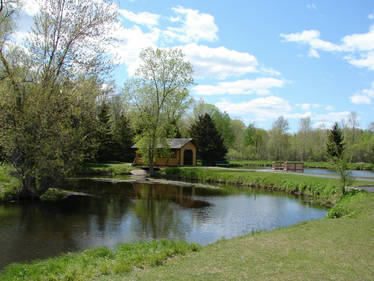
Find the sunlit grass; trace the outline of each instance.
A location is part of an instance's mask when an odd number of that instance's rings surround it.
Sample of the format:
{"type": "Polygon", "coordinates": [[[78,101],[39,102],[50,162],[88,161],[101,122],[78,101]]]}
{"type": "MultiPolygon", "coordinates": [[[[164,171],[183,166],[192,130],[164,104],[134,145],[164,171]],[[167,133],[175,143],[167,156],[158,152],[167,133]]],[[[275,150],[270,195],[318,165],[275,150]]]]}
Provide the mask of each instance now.
{"type": "Polygon", "coordinates": [[[0,280],[4,281],[27,280],[33,281],[56,280],[70,280],[74,281],[93,280],[100,280],[104,277],[109,275],[114,276],[125,275],[135,269],[140,269],[146,266],[157,266],[161,265],[169,258],[179,255],[184,255],[191,252],[200,250],[200,246],[180,241],[155,241],[151,242],[143,242],[120,245],[116,250],[111,250],[107,248],[103,247],[86,250],[80,253],[70,253],[54,258],[32,262],[31,264],[13,264],[7,267],[4,272],[0,276],[0,280]]]}

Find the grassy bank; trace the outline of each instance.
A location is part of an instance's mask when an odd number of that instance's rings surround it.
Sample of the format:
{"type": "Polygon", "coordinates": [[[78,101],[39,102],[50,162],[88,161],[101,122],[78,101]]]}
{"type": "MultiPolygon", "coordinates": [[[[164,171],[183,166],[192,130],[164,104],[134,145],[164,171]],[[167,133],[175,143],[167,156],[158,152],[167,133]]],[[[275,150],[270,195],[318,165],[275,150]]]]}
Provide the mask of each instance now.
{"type": "MultiPolygon", "coordinates": [[[[229,162],[229,166],[232,167],[271,167],[273,161],[259,160],[230,160],[229,162]]],[[[348,163],[348,165],[349,169],[354,170],[365,170],[374,171],[374,164],[370,163],[348,163]]],[[[316,168],[329,169],[333,169],[333,167],[331,163],[327,162],[303,162],[305,168],[316,168]]],[[[290,161],[288,162],[292,162],[294,161],[290,161]]]]}
{"type": "Polygon", "coordinates": [[[54,258],[32,262],[31,264],[13,264],[7,267],[4,272],[0,275],[0,280],[6,281],[25,280],[35,281],[54,280],[70,280],[74,281],[97,280],[101,280],[106,276],[124,276],[133,270],[140,269],[146,266],[158,266],[162,264],[169,258],[179,255],[185,255],[194,251],[198,251],[201,247],[195,244],[188,244],[182,241],[178,242],[174,241],[155,241],[151,242],[144,242],[120,245],[115,251],[104,247],[90,249],[79,253],[70,253],[54,258]]]}
{"type": "MultiPolygon", "coordinates": [[[[251,186],[256,187],[263,187],[267,189],[283,191],[283,192],[305,196],[317,203],[329,206],[333,205],[341,196],[339,185],[340,183],[338,179],[322,178],[300,175],[286,174],[262,172],[237,171],[221,169],[211,169],[195,167],[189,168],[182,167],[184,168],[167,168],[161,171],[161,176],[168,178],[174,179],[189,180],[187,181],[195,180],[204,182],[251,186]]],[[[354,183],[360,185],[369,184],[370,182],[357,181],[354,183]]]]}
{"type": "Polygon", "coordinates": [[[121,175],[127,175],[131,174],[132,169],[133,170],[138,168],[131,166],[131,163],[87,163],[89,164],[85,164],[79,172],[80,175],[106,175],[110,176],[121,175]]]}

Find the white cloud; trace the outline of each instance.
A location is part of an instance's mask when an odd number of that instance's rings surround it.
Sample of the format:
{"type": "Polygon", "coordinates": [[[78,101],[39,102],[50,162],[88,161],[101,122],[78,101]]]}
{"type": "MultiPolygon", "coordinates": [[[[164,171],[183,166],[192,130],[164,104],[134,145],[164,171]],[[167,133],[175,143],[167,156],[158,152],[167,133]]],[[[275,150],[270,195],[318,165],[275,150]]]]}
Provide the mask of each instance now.
{"type": "Polygon", "coordinates": [[[307,7],[308,9],[317,10],[317,6],[313,3],[309,3],[308,5],[307,3],[307,7]]]}
{"type": "Polygon", "coordinates": [[[334,107],[332,106],[327,106],[326,105],[325,110],[329,111],[333,111],[334,109],[334,107]]]}
{"type": "Polygon", "coordinates": [[[258,63],[256,58],[251,54],[227,49],[226,47],[211,48],[207,46],[192,43],[181,47],[186,56],[193,65],[194,69],[194,75],[199,78],[208,77],[213,77],[223,79],[232,76],[240,76],[244,74],[258,71],[257,69],[258,63]]]}
{"type": "Polygon", "coordinates": [[[119,14],[128,20],[138,24],[140,24],[148,26],[148,27],[157,26],[159,21],[160,15],[147,12],[134,13],[125,9],[119,9],[119,14]]]}
{"type": "Polygon", "coordinates": [[[288,101],[278,97],[272,96],[263,97],[250,100],[246,102],[234,103],[225,101],[219,102],[215,104],[219,109],[233,115],[245,115],[250,114],[254,115],[256,119],[266,119],[279,117],[280,115],[284,115],[290,112],[292,109],[288,101]]]}
{"type": "Polygon", "coordinates": [[[320,56],[318,51],[337,52],[344,52],[348,54],[344,56],[344,59],[354,66],[367,68],[374,71],[374,25],[372,25],[367,33],[346,35],[341,39],[339,44],[337,44],[320,39],[320,32],[316,30],[305,30],[300,32],[280,35],[286,42],[295,42],[310,46],[309,57],[319,58],[320,56]]]}
{"type": "Polygon", "coordinates": [[[366,95],[354,94],[354,95],[350,97],[351,102],[355,104],[369,104],[371,103],[371,99],[367,96],[366,95]]]}
{"type": "Polygon", "coordinates": [[[266,95],[270,93],[270,88],[279,88],[286,84],[284,80],[277,79],[269,77],[259,78],[252,80],[247,79],[230,82],[220,82],[215,85],[198,85],[193,88],[193,93],[200,95],[222,95],[226,94],[230,95],[253,94],[266,95]]]}
{"type": "Polygon", "coordinates": [[[28,15],[32,16],[36,15],[39,11],[40,9],[40,5],[38,1],[34,0],[23,0],[22,3],[22,11],[28,15]]]}
{"type": "Polygon", "coordinates": [[[129,28],[125,28],[118,23],[113,30],[112,36],[118,40],[114,45],[109,48],[108,52],[115,56],[115,62],[119,64],[124,63],[126,64],[128,73],[133,76],[140,62],[139,56],[140,52],[143,48],[150,47],[155,48],[160,36],[160,29],[154,28],[149,32],[143,32],[140,27],[136,26],[129,28]]]}
{"type": "Polygon", "coordinates": [[[344,111],[342,112],[331,112],[323,114],[317,114],[313,116],[313,119],[319,121],[332,123],[330,122],[338,122],[342,120],[346,120],[350,113],[349,111],[344,111]]]}
{"type": "Polygon", "coordinates": [[[342,47],[333,43],[326,41],[320,39],[320,32],[316,30],[304,30],[304,31],[296,33],[286,34],[282,34],[280,35],[285,41],[303,43],[301,44],[306,44],[310,45],[312,51],[310,53],[311,56],[316,55],[316,52],[313,52],[313,50],[334,51],[342,51],[342,47]]]}
{"type": "Polygon", "coordinates": [[[319,58],[320,58],[320,56],[318,52],[314,49],[310,49],[309,54],[310,57],[319,58]]]}
{"type": "Polygon", "coordinates": [[[371,83],[371,88],[362,90],[361,93],[356,93],[352,96],[350,98],[351,102],[355,104],[371,104],[371,99],[374,98],[374,82],[371,83]]]}
{"type": "Polygon", "coordinates": [[[357,67],[361,67],[359,68],[365,67],[369,69],[370,70],[374,70],[374,51],[370,52],[361,54],[360,58],[356,58],[353,56],[351,55],[343,57],[351,64],[357,67]]]}
{"type": "Polygon", "coordinates": [[[201,40],[212,42],[218,39],[217,32],[218,32],[218,28],[215,23],[212,15],[204,13],[201,13],[197,10],[187,9],[181,6],[172,8],[172,10],[178,15],[170,21],[179,22],[183,25],[179,27],[168,27],[164,34],[170,39],[175,40],[185,43],[197,42],[201,40]]]}
{"type": "Polygon", "coordinates": [[[373,20],[374,18],[374,13],[368,15],[368,19],[373,20]]]}

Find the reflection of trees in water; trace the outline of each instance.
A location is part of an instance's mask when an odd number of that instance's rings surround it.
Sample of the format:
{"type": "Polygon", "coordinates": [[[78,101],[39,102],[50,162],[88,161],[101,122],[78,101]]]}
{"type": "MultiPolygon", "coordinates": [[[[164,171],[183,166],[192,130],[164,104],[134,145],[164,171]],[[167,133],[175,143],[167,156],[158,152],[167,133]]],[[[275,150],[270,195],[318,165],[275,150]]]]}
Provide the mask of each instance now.
{"type": "Polygon", "coordinates": [[[185,213],[179,208],[200,208],[209,206],[209,203],[192,199],[195,195],[195,188],[186,188],[178,186],[163,185],[159,184],[150,185],[134,183],[133,185],[136,201],[134,207],[134,211],[140,221],[141,232],[148,236],[151,235],[153,239],[171,237],[181,239],[185,239],[186,234],[191,231],[191,226],[185,213]]]}
{"type": "MultiPolygon", "coordinates": [[[[0,244],[0,248],[4,254],[0,254],[0,268],[5,265],[11,262],[20,262],[34,259],[54,256],[63,252],[79,250],[88,246],[97,239],[102,242],[106,235],[115,232],[119,232],[121,227],[119,223],[107,223],[123,220],[127,213],[132,203],[129,196],[119,196],[116,193],[120,187],[109,187],[113,184],[100,185],[101,192],[108,186],[107,194],[102,197],[93,197],[73,196],[67,199],[57,203],[34,203],[11,206],[12,205],[0,205],[0,231],[1,235],[0,244]]],[[[95,184],[90,186],[91,189],[96,189],[95,184]]]]}

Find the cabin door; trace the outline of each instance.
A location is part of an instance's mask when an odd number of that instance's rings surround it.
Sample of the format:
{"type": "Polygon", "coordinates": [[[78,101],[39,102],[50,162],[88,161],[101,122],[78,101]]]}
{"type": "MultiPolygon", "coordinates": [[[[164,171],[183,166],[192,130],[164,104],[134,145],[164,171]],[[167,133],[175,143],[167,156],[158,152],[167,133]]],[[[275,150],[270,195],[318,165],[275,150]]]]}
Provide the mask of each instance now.
{"type": "Polygon", "coordinates": [[[192,150],[185,150],[184,153],[184,165],[193,165],[193,154],[192,150]]]}

